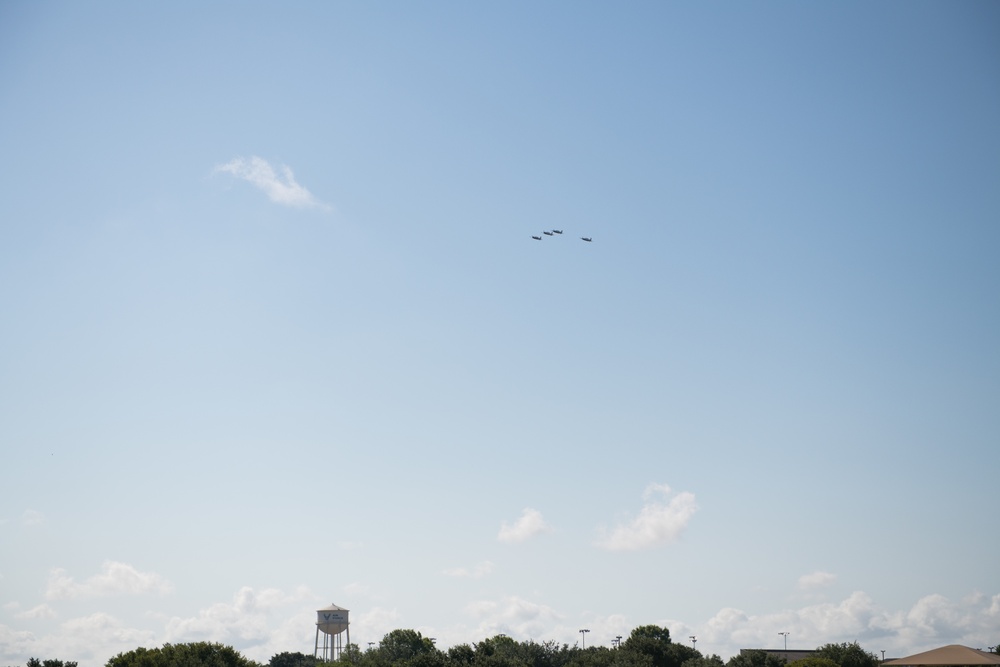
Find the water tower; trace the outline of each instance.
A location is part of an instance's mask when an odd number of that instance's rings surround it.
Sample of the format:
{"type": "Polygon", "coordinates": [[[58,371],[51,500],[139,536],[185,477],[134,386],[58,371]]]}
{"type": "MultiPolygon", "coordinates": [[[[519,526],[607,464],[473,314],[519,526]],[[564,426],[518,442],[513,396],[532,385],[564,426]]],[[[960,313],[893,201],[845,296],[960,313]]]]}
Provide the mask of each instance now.
{"type": "Polygon", "coordinates": [[[317,611],[317,623],[315,651],[314,655],[317,660],[326,662],[337,660],[342,652],[341,634],[346,631],[347,639],[347,644],[350,644],[348,610],[332,604],[327,607],[317,611]],[[321,632],[323,636],[322,646],[320,642],[320,636],[321,632]]]}

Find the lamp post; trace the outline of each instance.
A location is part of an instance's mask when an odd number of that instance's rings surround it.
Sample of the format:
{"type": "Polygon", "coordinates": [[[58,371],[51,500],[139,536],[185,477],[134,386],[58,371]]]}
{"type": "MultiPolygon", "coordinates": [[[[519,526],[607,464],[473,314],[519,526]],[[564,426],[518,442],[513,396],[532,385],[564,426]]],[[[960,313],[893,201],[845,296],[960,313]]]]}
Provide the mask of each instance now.
{"type": "Polygon", "coordinates": [[[885,650],[881,650],[882,657],[882,661],[884,664],[885,660],[885,650]]]}
{"type": "Polygon", "coordinates": [[[696,636],[692,635],[693,636],[689,636],[689,638],[692,642],[692,647],[695,651],[696,649],[696,644],[697,640],[696,636]]]}
{"type": "Polygon", "coordinates": [[[587,633],[591,631],[588,629],[580,629],[579,631],[581,635],[582,639],[582,648],[585,649],[585,633],[587,633]]]}
{"type": "Polygon", "coordinates": [[[621,644],[622,636],[618,634],[615,638],[615,642],[616,648],[620,648],[621,644]]]}
{"type": "Polygon", "coordinates": [[[787,651],[787,637],[789,633],[790,632],[779,632],[778,634],[784,637],[784,650],[787,651]]]}

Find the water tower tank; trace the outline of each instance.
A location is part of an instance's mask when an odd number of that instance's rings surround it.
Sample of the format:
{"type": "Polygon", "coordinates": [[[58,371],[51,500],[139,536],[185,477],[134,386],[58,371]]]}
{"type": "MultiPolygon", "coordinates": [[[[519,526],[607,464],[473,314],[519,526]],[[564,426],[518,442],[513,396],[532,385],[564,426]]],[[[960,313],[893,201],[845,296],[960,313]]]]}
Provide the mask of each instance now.
{"type": "Polygon", "coordinates": [[[347,629],[349,624],[348,618],[349,610],[348,610],[332,604],[328,606],[317,611],[317,628],[327,635],[337,635],[347,629]]]}

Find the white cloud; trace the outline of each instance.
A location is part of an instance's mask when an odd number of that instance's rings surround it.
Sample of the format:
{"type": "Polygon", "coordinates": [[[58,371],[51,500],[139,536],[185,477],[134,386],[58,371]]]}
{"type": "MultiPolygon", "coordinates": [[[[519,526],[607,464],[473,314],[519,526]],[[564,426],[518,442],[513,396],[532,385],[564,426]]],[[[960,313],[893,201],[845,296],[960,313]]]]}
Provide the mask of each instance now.
{"type": "Polygon", "coordinates": [[[831,586],[836,580],[837,576],[829,572],[817,571],[812,573],[800,576],[798,582],[798,588],[801,590],[812,590],[831,586]]]}
{"type": "Polygon", "coordinates": [[[214,173],[227,173],[250,183],[265,193],[271,201],[283,205],[301,208],[320,208],[329,210],[329,206],[317,200],[307,189],[296,182],[292,171],[287,165],[281,165],[278,171],[268,162],[256,155],[248,159],[240,157],[235,158],[229,162],[215,167],[214,173]]]}
{"type": "Polygon", "coordinates": [[[143,573],[128,564],[107,560],[102,566],[102,572],[78,583],[62,569],[57,568],[51,571],[46,592],[46,598],[52,600],[127,594],[158,593],[163,594],[171,592],[173,588],[171,583],[156,573],[143,573]]]}
{"type": "Polygon", "coordinates": [[[549,529],[540,512],[531,508],[525,508],[519,518],[510,526],[506,521],[502,523],[497,539],[502,542],[517,543],[525,541],[549,529]]]}
{"type": "Polygon", "coordinates": [[[14,618],[25,619],[53,619],[56,615],[53,609],[48,605],[43,603],[31,609],[16,613],[14,618]]]}
{"type": "Polygon", "coordinates": [[[344,586],[344,593],[353,598],[358,597],[367,597],[371,594],[369,585],[358,582],[353,582],[344,586]]]}
{"type": "Polygon", "coordinates": [[[596,542],[597,546],[613,551],[632,551],[674,541],[687,525],[698,508],[693,494],[688,492],[678,493],[665,504],[660,498],[669,496],[671,491],[668,485],[651,484],[644,492],[643,496],[646,502],[636,517],[619,524],[609,532],[604,531],[604,535],[596,542]]]}
{"type": "Polygon", "coordinates": [[[28,509],[22,514],[22,521],[24,525],[30,526],[39,525],[44,523],[45,517],[43,513],[39,511],[28,509]]]}
{"type": "Polygon", "coordinates": [[[287,605],[308,596],[304,588],[291,595],[276,589],[266,589],[256,593],[251,587],[244,587],[236,592],[231,602],[217,603],[199,611],[197,616],[186,618],[173,617],[167,623],[166,630],[169,642],[206,640],[220,642],[230,642],[237,639],[252,643],[266,642],[269,633],[268,614],[276,608],[287,605]]]}
{"type": "Polygon", "coordinates": [[[466,568],[462,567],[444,570],[443,574],[459,578],[465,578],[480,579],[490,574],[494,568],[494,564],[490,561],[484,561],[471,568],[466,568]]]}
{"type": "Polygon", "coordinates": [[[699,648],[707,653],[718,653],[724,656],[736,654],[741,648],[774,646],[777,632],[789,632],[789,648],[814,648],[823,644],[858,641],[869,650],[886,650],[886,657],[901,657],[947,644],[956,643],[976,647],[992,644],[1000,623],[1000,594],[989,597],[977,593],[958,601],[952,601],[940,595],[930,595],[920,599],[908,610],[890,612],[878,608],[867,593],[856,591],[840,602],[818,604],[766,614],[752,615],[737,609],[725,608],[704,623],[691,626],[688,633],[698,635],[699,648]]]}
{"type": "Polygon", "coordinates": [[[508,596],[499,601],[479,601],[468,605],[465,611],[478,621],[478,626],[473,634],[477,637],[476,641],[502,633],[518,639],[545,637],[555,623],[561,620],[562,616],[549,606],[527,600],[517,596],[508,596]]]}
{"type": "MultiPolygon", "coordinates": [[[[789,648],[814,648],[822,644],[858,641],[872,651],[886,650],[887,657],[900,657],[954,642],[975,647],[993,645],[1000,622],[1000,594],[987,595],[976,592],[957,600],[934,594],[917,599],[912,606],[898,610],[882,610],[867,593],[858,591],[839,601],[757,614],[726,607],[704,621],[629,618],[621,614],[602,616],[576,609],[566,614],[541,600],[514,595],[477,601],[464,607],[455,624],[435,627],[422,626],[423,618],[405,618],[393,607],[375,607],[351,616],[351,640],[365,649],[368,641],[376,642],[393,629],[410,626],[438,639],[439,648],[462,642],[475,642],[502,632],[520,641],[531,639],[572,643],[579,640],[580,627],[591,628],[586,645],[606,645],[614,635],[626,635],[637,625],[652,623],[668,627],[676,640],[696,634],[700,651],[728,658],[743,648],[778,646],[778,632],[789,632],[789,648]]],[[[243,587],[229,601],[210,605],[188,618],[152,614],[126,621],[100,610],[59,624],[45,621],[45,604],[25,613],[38,614],[42,631],[38,634],[0,624],[0,652],[10,664],[24,663],[31,655],[69,655],[83,667],[101,667],[110,655],[139,647],[201,640],[218,641],[232,646],[249,658],[264,663],[274,654],[288,650],[312,650],[315,630],[315,609],[327,602],[303,587],[292,591],[243,587]]],[[[7,602],[2,608],[16,618],[19,605],[7,602]]]]}

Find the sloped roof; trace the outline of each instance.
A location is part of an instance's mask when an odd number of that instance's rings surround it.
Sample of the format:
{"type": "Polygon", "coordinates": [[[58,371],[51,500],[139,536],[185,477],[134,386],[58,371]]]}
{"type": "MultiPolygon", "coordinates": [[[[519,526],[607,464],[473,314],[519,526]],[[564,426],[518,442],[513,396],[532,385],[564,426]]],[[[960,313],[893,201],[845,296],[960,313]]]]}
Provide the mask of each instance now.
{"type": "Polygon", "coordinates": [[[940,648],[885,662],[885,666],[953,666],[1000,665],[1000,654],[986,652],[960,645],[949,645],[940,648]]]}

